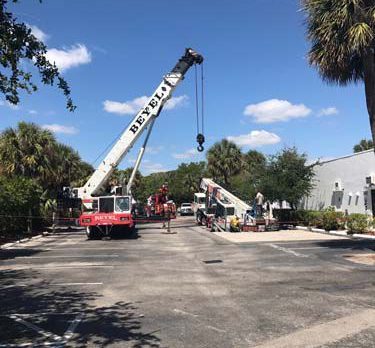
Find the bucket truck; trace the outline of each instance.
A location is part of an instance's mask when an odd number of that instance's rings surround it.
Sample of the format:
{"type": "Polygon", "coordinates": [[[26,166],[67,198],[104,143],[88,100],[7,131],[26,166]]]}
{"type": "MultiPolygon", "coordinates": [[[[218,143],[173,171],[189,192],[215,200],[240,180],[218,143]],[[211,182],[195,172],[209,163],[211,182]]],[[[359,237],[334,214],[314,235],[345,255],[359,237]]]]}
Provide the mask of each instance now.
{"type": "MultiPolygon", "coordinates": [[[[203,61],[203,57],[192,49],[188,48],[172,70],[168,74],[164,76],[161,82],[152,95],[130,123],[118,140],[84,186],[73,190],[76,197],[81,199],[85,211],[81,215],[79,219],[80,225],[86,227],[86,232],[89,239],[97,235],[108,235],[111,231],[120,230],[135,231],[135,222],[132,215],[132,203],[131,188],[135,174],[139,167],[153,126],[163,107],[168,100],[177,86],[183,79],[189,68],[196,64],[200,65],[203,61]],[[132,173],[124,196],[120,190],[115,190],[111,196],[100,196],[103,187],[115,169],[137,140],[147,128],[147,134],[139,153],[132,173]]],[[[204,136],[198,133],[197,140],[199,145],[198,150],[203,151],[204,136]]]]}
{"type": "Polygon", "coordinates": [[[229,230],[229,224],[232,217],[236,215],[240,218],[241,224],[242,226],[246,224],[256,226],[259,224],[250,214],[252,207],[216,183],[211,179],[207,178],[203,178],[200,184],[200,188],[205,193],[196,193],[194,198],[195,204],[195,211],[197,222],[203,225],[205,225],[215,218],[216,225],[222,230],[229,230]],[[203,196],[205,198],[205,202],[203,205],[203,196]]]}

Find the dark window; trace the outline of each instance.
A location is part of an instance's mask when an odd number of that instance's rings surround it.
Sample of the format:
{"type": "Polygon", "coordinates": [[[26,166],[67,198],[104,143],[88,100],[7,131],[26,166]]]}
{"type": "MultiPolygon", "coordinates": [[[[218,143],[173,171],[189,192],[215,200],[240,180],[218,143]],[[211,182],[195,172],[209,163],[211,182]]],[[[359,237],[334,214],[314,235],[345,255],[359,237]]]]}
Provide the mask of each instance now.
{"type": "Polygon", "coordinates": [[[234,211],[234,207],[230,207],[226,209],[226,215],[228,216],[235,215],[234,211]]]}
{"type": "Polygon", "coordinates": [[[114,211],[114,201],[113,197],[102,197],[104,198],[99,198],[99,212],[102,213],[110,213],[114,211]]]}

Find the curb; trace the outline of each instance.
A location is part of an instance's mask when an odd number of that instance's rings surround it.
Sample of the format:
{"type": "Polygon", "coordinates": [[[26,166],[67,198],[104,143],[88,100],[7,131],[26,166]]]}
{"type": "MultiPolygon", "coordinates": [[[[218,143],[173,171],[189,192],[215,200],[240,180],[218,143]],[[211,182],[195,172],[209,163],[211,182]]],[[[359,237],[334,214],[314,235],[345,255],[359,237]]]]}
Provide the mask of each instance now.
{"type": "Polygon", "coordinates": [[[49,235],[49,233],[47,232],[43,232],[40,234],[29,238],[25,238],[14,242],[7,243],[2,245],[0,245],[0,250],[3,249],[7,249],[18,244],[21,244],[32,240],[39,239],[45,236],[49,235]]]}
{"type": "Polygon", "coordinates": [[[351,235],[355,238],[362,239],[371,240],[375,240],[375,236],[371,235],[355,234],[351,235]]]}

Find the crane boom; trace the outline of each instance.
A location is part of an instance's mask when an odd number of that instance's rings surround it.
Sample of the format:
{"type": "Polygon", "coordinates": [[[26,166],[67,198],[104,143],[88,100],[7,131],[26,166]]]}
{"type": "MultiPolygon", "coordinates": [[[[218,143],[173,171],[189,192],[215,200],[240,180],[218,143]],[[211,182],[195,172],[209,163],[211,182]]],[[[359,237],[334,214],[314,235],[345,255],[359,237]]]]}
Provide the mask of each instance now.
{"type": "Polygon", "coordinates": [[[190,48],[187,48],[184,55],[180,59],[171,72],[164,76],[162,81],[155,91],[122,134],[119,139],[83,187],[78,188],[78,198],[89,198],[98,194],[105,183],[124,157],[132,147],[137,139],[141,136],[143,132],[160,113],[164,105],[171,96],[174,90],[192,65],[203,63],[203,57],[199,54],[190,48]]]}

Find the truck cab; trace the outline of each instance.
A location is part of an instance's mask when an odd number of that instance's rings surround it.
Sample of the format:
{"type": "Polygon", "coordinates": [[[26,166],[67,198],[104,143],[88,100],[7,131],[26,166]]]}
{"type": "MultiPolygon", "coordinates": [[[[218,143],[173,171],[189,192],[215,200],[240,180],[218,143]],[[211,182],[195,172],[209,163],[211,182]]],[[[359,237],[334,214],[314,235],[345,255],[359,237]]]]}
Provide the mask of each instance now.
{"type": "Polygon", "coordinates": [[[97,198],[97,209],[83,213],[80,217],[80,225],[86,228],[86,232],[88,239],[93,238],[96,236],[100,236],[107,235],[112,232],[127,232],[134,233],[135,225],[132,215],[132,197],[128,195],[123,196],[103,196],[97,198]]]}
{"type": "Polygon", "coordinates": [[[204,193],[195,193],[194,196],[194,201],[192,205],[194,213],[195,213],[200,209],[204,209],[206,206],[206,194],[204,193]]]}

